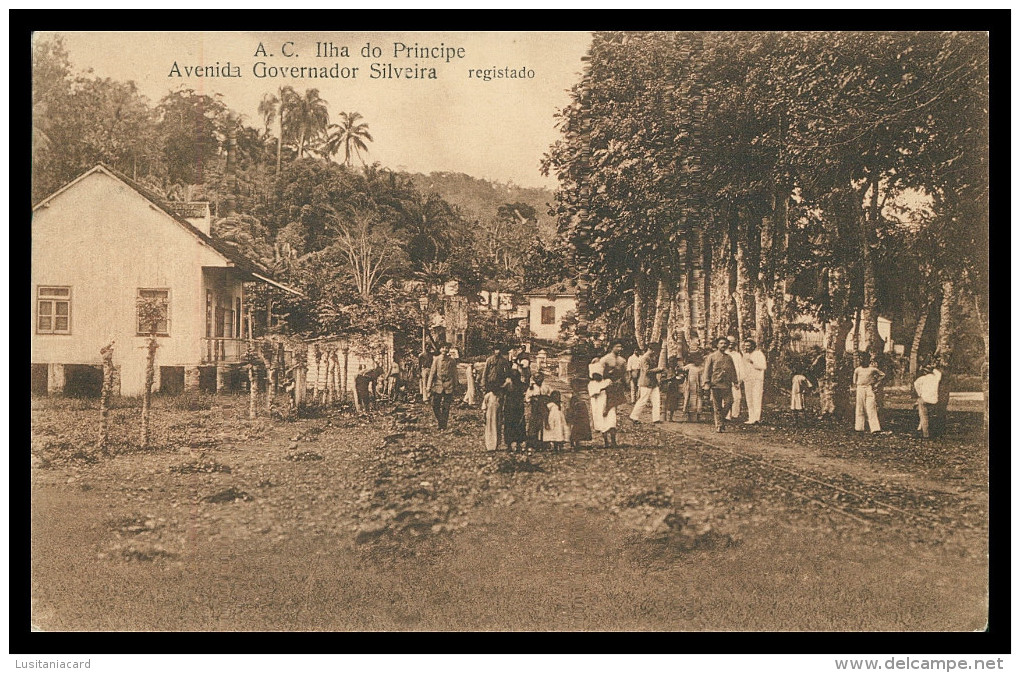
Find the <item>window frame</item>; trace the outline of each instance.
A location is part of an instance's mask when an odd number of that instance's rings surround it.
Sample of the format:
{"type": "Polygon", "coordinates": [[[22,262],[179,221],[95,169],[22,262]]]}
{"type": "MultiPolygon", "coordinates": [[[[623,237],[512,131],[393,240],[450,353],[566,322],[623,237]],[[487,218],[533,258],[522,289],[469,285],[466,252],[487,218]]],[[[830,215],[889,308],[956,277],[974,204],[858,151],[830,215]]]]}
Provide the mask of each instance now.
{"type": "Polygon", "coordinates": [[[61,335],[68,335],[72,333],[71,327],[73,290],[71,286],[51,285],[38,284],[36,295],[36,309],[35,330],[36,334],[61,335]],[[61,331],[56,328],[57,315],[57,303],[67,303],[67,328],[61,331]],[[44,290],[67,290],[66,297],[53,294],[44,295],[44,290]],[[41,309],[41,305],[44,301],[52,304],[51,311],[44,315],[41,309]],[[41,327],[41,319],[47,316],[51,321],[49,330],[41,327]]]}
{"type": "Polygon", "coordinates": [[[540,324],[545,325],[556,325],[556,309],[555,305],[547,305],[545,306],[541,306],[540,324]],[[549,320],[546,320],[546,314],[547,308],[550,313],[549,320]]]}
{"type": "Polygon", "coordinates": [[[136,303],[136,312],[135,316],[136,336],[143,337],[155,336],[158,337],[169,337],[171,329],[171,310],[172,294],[170,288],[166,287],[138,287],[136,291],[135,299],[136,303]],[[153,333],[139,331],[139,318],[137,310],[137,301],[142,298],[142,292],[166,292],[166,331],[153,333]]]}

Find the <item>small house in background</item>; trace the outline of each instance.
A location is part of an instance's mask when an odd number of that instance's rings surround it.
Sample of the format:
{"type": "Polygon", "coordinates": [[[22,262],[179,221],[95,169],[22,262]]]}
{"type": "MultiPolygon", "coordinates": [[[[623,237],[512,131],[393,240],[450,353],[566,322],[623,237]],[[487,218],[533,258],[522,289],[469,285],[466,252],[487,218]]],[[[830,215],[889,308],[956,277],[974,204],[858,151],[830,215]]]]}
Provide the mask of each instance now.
{"type": "Polygon", "coordinates": [[[548,341],[557,340],[560,329],[560,324],[569,312],[577,310],[578,304],[577,300],[578,290],[576,281],[569,279],[559,283],[524,293],[529,302],[529,328],[533,337],[548,341]]]}
{"type": "Polygon", "coordinates": [[[144,387],[146,339],[154,333],[157,340],[155,389],[170,392],[199,387],[211,390],[223,388],[244,357],[249,328],[244,317],[248,309],[243,283],[262,282],[296,294],[300,294],[272,279],[264,268],[210,235],[211,217],[208,203],[173,203],[106,166],[97,165],[33,207],[31,281],[32,303],[32,387],[34,393],[56,393],[75,388],[95,388],[101,362],[100,349],[113,340],[115,368],[119,374],[119,393],[139,395],[144,387]],[[140,298],[159,304],[161,312],[156,320],[143,325],[138,308],[140,298]]]}

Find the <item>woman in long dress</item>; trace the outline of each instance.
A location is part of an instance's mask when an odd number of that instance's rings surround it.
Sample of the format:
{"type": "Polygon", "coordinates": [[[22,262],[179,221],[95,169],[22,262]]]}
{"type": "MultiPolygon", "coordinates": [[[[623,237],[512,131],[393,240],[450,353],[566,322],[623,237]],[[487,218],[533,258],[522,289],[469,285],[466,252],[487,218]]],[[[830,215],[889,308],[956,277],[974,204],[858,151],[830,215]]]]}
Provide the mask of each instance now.
{"type": "Polygon", "coordinates": [[[604,379],[600,373],[594,372],[588,386],[588,392],[591,400],[592,424],[594,431],[601,433],[603,438],[605,447],[616,446],[616,435],[617,419],[616,406],[607,406],[608,395],[607,391],[613,384],[612,379],[604,379]]]}
{"type": "Polygon", "coordinates": [[[510,451],[523,450],[526,440],[525,407],[524,395],[527,388],[524,372],[516,365],[508,373],[509,382],[504,384],[504,441],[506,446],[510,451]]]}
{"type": "Polygon", "coordinates": [[[545,426],[548,412],[547,406],[552,389],[544,381],[544,375],[539,371],[534,374],[525,394],[525,419],[527,443],[530,448],[538,448],[542,441],[541,437],[542,431],[545,426]]]}

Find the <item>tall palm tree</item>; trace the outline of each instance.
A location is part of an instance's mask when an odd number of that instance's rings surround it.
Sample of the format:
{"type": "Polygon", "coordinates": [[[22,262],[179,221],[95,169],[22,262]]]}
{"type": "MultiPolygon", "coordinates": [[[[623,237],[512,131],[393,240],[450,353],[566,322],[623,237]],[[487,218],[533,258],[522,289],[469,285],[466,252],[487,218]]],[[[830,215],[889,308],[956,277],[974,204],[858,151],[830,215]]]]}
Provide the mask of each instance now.
{"type": "Polygon", "coordinates": [[[284,88],[288,89],[291,87],[282,87],[278,91],[278,96],[271,93],[266,93],[259,104],[258,108],[258,112],[263,118],[267,134],[276,121],[277,141],[277,160],[276,173],[279,174],[281,168],[282,152],[283,126],[283,112],[281,102],[284,97],[284,88]]]}
{"type": "Polygon", "coordinates": [[[345,155],[344,162],[346,166],[351,167],[352,150],[365,165],[360,155],[361,151],[368,151],[365,141],[372,142],[373,138],[369,132],[367,123],[358,121],[364,118],[357,112],[341,112],[340,117],[340,123],[330,125],[326,141],[323,148],[324,153],[328,156],[336,155],[342,146],[345,155]]]}
{"type": "Polygon", "coordinates": [[[329,125],[328,103],[320,97],[318,88],[306,90],[304,96],[300,95],[290,87],[286,87],[282,92],[282,108],[284,112],[284,128],[286,133],[295,146],[299,158],[303,157],[305,151],[311,147],[315,138],[324,133],[329,125]]]}

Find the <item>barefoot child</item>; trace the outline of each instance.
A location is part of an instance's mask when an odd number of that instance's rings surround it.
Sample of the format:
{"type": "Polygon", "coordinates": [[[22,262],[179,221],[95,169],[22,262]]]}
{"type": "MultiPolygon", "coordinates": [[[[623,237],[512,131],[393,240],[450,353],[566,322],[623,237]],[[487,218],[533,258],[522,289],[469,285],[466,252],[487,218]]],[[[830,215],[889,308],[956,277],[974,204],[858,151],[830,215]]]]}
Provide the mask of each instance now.
{"type": "Polygon", "coordinates": [[[545,425],[542,432],[541,440],[551,444],[554,451],[560,451],[565,443],[570,441],[570,430],[562,409],[561,398],[559,391],[552,391],[549,397],[545,425]]]}

